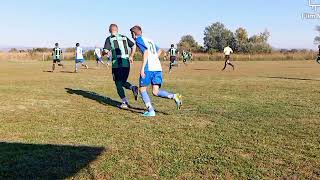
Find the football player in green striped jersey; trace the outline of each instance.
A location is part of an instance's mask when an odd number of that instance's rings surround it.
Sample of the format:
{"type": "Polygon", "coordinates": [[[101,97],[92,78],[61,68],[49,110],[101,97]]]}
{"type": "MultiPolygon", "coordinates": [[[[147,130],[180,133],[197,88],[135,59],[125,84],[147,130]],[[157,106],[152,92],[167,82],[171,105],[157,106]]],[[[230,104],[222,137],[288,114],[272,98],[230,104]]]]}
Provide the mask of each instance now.
{"type": "Polygon", "coordinates": [[[103,52],[103,55],[107,55],[112,57],[112,71],[113,79],[115,82],[118,94],[122,100],[122,105],[121,103],[120,108],[126,109],[126,108],[130,107],[129,102],[125,94],[124,88],[132,91],[136,101],[139,93],[138,87],[128,82],[128,78],[130,73],[130,64],[133,63],[133,57],[136,50],[136,45],[127,37],[118,33],[118,26],[115,24],[111,24],[109,28],[110,36],[106,39],[103,52]]]}
{"type": "Polygon", "coordinates": [[[57,43],[55,43],[55,49],[54,47],[52,53],[53,61],[52,72],[54,72],[56,64],[58,63],[58,66],[62,66],[60,67],[64,68],[64,65],[61,63],[62,59],[62,50],[63,49],[59,48],[59,44],[57,43]]]}

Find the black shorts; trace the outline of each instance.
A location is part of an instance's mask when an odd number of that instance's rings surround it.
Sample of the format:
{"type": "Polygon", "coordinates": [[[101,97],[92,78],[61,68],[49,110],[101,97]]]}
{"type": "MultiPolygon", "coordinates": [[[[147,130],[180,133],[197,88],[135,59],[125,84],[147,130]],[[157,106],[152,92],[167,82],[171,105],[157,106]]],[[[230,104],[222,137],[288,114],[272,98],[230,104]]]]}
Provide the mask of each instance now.
{"type": "Polygon", "coordinates": [[[225,60],[230,60],[230,55],[225,55],[225,60]]]}
{"type": "Polygon", "coordinates": [[[54,58],[53,63],[60,63],[62,61],[59,59],[55,59],[54,58]]]}
{"type": "Polygon", "coordinates": [[[170,62],[172,63],[176,61],[176,56],[170,56],[170,62]]]}
{"type": "Polygon", "coordinates": [[[126,67],[122,67],[120,68],[113,68],[112,70],[113,80],[116,81],[127,82],[130,72],[130,68],[126,67]]]}

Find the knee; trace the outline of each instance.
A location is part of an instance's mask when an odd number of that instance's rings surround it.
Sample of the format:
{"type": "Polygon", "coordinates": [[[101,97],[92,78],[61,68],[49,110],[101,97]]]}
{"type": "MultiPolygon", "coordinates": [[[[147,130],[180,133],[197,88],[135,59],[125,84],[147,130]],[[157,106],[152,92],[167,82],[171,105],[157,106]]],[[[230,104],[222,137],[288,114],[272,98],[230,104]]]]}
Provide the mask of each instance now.
{"type": "Polygon", "coordinates": [[[153,90],[153,94],[154,96],[158,96],[159,90],[153,90]]]}

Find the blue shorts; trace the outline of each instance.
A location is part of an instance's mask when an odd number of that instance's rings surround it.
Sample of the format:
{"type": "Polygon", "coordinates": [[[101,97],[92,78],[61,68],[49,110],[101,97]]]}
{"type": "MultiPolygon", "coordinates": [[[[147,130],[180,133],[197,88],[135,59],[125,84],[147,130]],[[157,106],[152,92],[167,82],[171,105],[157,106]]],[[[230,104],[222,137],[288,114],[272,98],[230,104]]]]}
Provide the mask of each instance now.
{"type": "Polygon", "coordinates": [[[159,85],[161,88],[162,82],[163,84],[163,79],[162,72],[160,71],[146,71],[145,74],[145,78],[140,77],[139,83],[140,81],[140,87],[146,87],[152,85],[159,85]]]}
{"type": "Polygon", "coordinates": [[[83,59],[77,59],[76,58],[75,63],[84,63],[85,60],[83,59]]]}

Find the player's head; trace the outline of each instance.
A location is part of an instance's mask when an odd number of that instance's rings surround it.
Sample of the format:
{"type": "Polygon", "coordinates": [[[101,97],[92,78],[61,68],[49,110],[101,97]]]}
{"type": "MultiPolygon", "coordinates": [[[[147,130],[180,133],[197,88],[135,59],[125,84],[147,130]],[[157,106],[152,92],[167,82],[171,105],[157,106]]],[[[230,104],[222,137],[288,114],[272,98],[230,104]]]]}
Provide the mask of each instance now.
{"type": "Polygon", "coordinates": [[[320,50],[320,45],[318,47],[320,50]]]}
{"type": "Polygon", "coordinates": [[[57,43],[55,43],[55,47],[58,47],[60,45],[57,43]]]}
{"type": "Polygon", "coordinates": [[[111,24],[109,27],[109,31],[112,35],[116,35],[118,32],[118,28],[117,24],[111,24]]]}
{"type": "Polygon", "coordinates": [[[135,26],[130,29],[131,34],[133,39],[136,39],[138,36],[142,35],[142,28],[139,26],[137,25],[135,26]]]}
{"type": "Polygon", "coordinates": [[[76,47],[79,47],[81,45],[78,43],[76,43],[76,47]]]}
{"type": "Polygon", "coordinates": [[[174,44],[171,44],[171,48],[174,48],[174,44]]]}

